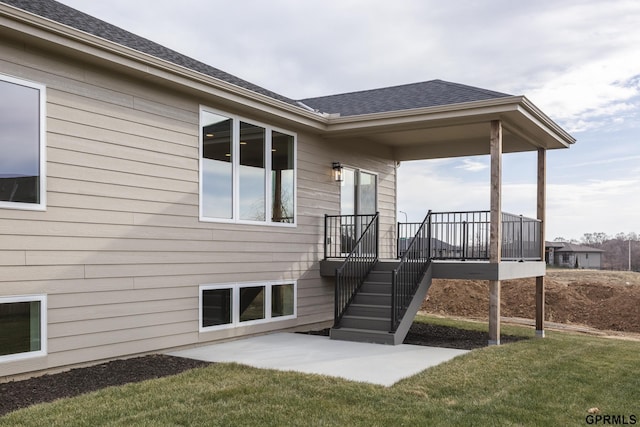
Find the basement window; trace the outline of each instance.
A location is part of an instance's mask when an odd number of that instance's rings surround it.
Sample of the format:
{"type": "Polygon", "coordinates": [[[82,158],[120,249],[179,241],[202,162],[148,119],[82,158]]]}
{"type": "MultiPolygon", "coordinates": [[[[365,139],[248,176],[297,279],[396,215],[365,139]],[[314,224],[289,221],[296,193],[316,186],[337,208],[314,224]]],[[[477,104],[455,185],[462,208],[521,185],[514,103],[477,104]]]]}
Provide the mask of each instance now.
{"type": "Polygon", "coordinates": [[[33,295],[31,296],[0,297],[0,363],[10,361],[46,355],[46,295],[33,295]]]}
{"type": "Polygon", "coordinates": [[[203,332],[296,318],[296,281],[289,282],[258,282],[200,285],[200,300],[199,331],[203,332]]]}

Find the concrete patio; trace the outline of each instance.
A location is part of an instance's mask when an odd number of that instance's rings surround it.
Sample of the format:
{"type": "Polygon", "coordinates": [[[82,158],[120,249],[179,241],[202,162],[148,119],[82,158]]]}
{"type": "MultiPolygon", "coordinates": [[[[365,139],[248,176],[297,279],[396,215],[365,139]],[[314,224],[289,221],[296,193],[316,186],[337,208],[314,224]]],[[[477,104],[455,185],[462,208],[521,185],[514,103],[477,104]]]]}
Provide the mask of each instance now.
{"type": "Polygon", "coordinates": [[[213,362],[233,362],[259,368],[323,375],[386,386],[390,386],[402,379],[412,376],[428,368],[447,361],[468,352],[463,350],[402,344],[397,346],[330,340],[328,337],[293,333],[275,333],[271,334],[183,350],[168,353],[169,355],[213,362]]]}

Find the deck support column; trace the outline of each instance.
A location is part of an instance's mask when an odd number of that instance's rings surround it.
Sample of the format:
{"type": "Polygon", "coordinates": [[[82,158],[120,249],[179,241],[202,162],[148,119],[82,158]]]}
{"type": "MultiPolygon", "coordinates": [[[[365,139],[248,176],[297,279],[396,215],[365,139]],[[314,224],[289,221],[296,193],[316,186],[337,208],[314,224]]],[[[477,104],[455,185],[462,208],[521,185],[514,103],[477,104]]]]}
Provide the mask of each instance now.
{"type": "MultiPolygon", "coordinates": [[[[499,264],[501,260],[502,226],[501,195],[502,173],[502,124],[500,120],[491,120],[490,145],[491,164],[490,207],[490,250],[489,259],[490,263],[499,264]]],[[[500,345],[500,300],[501,294],[500,290],[501,286],[500,280],[493,280],[489,282],[490,297],[489,318],[489,345],[500,345]]]]}
{"type": "MultiPolygon", "coordinates": [[[[546,149],[542,148],[538,148],[537,188],[537,217],[540,222],[540,255],[543,262],[546,262],[545,251],[546,204],[546,149]]],[[[542,338],[545,336],[544,326],[545,310],[545,279],[543,275],[536,277],[536,336],[542,338]]]]}

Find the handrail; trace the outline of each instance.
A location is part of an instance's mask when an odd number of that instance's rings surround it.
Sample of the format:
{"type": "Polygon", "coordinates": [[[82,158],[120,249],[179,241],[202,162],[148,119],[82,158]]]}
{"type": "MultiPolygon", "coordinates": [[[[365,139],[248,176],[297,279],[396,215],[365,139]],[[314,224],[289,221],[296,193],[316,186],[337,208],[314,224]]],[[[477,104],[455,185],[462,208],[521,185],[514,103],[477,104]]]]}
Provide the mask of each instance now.
{"type": "Polygon", "coordinates": [[[431,260],[431,227],[432,213],[429,211],[405,251],[397,268],[393,270],[392,275],[391,323],[390,328],[390,332],[395,332],[403,316],[415,294],[417,289],[425,274],[431,260]]]}
{"type": "Polygon", "coordinates": [[[368,274],[374,267],[378,259],[379,214],[377,212],[371,219],[361,233],[361,235],[357,229],[356,233],[360,235],[351,251],[336,272],[334,327],[338,327],[341,318],[368,274]]]}
{"type": "MultiPolygon", "coordinates": [[[[431,255],[432,259],[449,260],[489,260],[490,211],[457,211],[455,212],[432,212],[431,249],[431,255]]],[[[541,261],[541,221],[539,220],[502,212],[502,244],[501,259],[505,261],[541,261]]],[[[399,259],[403,254],[410,238],[421,223],[398,223],[398,239],[397,246],[399,259]]]]}

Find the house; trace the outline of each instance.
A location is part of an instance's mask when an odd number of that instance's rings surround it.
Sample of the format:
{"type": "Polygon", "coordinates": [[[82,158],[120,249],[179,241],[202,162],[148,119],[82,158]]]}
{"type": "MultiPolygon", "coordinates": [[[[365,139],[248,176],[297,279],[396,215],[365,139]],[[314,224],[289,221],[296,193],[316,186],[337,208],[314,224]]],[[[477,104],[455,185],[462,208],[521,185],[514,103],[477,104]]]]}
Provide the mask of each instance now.
{"type": "Polygon", "coordinates": [[[0,8],[0,378],[275,331],[334,326],[331,337],[398,343],[434,277],[461,277],[491,282],[490,343],[499,344],[500,280],[517,277],[537,277],[537,334],[544,332],[544,243],[546,150],[568,148],[575,140],[526,98],[439,80],[340,95],[298,100],[279,95],[51,0],[2,0],[0,8]],[[397,260],[397,171],[401,161],[489,154],[491,158],[491,211],[440,213],[425,200],[425,216],[401,259],[397,260]],[[524,151],[538,153],[538,213],[535,219],[501,213],[501,154],[524,151]],[[450,259],[430,260],[430,238],[469,249],[463,262],[453,250],[450,259]]]}
{"type": "Polygon", "coordinates": [[[602,266],[602,255],[605,251],[600,249],[568,242],[546,242],[546,261],[548,265],[560,267],[587,269],[600,269],[602,266]]]}

